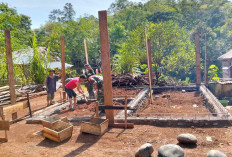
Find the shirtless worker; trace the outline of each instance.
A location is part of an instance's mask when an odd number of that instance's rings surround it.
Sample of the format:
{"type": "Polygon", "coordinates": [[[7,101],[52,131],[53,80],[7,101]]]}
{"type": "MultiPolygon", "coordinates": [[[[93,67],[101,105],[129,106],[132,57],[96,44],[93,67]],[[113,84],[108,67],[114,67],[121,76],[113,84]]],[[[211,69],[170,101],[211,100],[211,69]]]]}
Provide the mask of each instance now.
{"type": "Polygon", "coordinates": [[[77,102],[76,97],[77,96],[74,90],[76,88],[79,93],[82,94],[85,99],[86,99],[85,94],[84,96],[84,92],[81,87],[81,82],[84,82],[86,80],[86,76],[83,74],[81,75],[79,76],[81,77],[76,77],[74,78],[65,85],[65,90],[69,98],[70,108],[71,111],[74,111],[75,110],[74,107],[75,106],[77,102]],[[72,98],[74,99],[74,103],[72,105],[72,98]]]}

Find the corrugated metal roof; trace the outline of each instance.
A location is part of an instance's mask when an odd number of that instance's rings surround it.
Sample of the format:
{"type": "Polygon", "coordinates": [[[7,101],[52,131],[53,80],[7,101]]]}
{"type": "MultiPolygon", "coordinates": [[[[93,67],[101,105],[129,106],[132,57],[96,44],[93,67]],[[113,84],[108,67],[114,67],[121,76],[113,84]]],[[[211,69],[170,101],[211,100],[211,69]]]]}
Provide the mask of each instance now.
{"type": "Polygon", "coordinates": [[[232,58],[232,49],[230,50],[226,53],[222,55],[219,57],[217,58],[220,60],[228,60],[232,58]]]}
{"type": "MultiPolygon", "coordinates": [[[[56,61],[52,61],[54,62],[50,62],[48,65],[48,68],[52,69],[56,69],[55,68],[61,69],[61,62],[56,61]]],[[[68,68],[73,66],[73,65],[66,63],[65,64],[65,68],[68,68]]]]}

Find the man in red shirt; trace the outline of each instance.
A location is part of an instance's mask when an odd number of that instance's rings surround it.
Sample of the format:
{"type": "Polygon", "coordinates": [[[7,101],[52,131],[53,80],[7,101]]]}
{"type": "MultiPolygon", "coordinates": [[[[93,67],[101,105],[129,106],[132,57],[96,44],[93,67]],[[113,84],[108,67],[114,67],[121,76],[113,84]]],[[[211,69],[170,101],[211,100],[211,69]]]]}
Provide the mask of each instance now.
{"type": "Polygon", "coordinates": [[[77,96],[74,90],[76,88],[79,93],[82,94],[85,99],[86,99],[85,94],[84,96],[84,92],[81,87],[81,82],[84,82],[86,80],[86,76],[83,74],[84,75],[80,75],[80,77],[78,77],[74,78],[65,85],[65,90],[68,95],[69,99],[70,106],[70,110],[73,111],[75,110],[74,107],[76,104],[76,96],[77,96]],[[74,105],[72,105],[72,98],[74,98],[74,105]]]}

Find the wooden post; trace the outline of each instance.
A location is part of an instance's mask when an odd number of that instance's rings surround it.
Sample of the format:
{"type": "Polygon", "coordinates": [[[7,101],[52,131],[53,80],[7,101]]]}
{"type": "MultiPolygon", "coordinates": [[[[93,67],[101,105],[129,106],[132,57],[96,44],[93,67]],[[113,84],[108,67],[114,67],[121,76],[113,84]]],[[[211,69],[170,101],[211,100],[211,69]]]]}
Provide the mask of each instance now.
{"type": "Polygon", "coordinates": [[[64,36],[62,36],[60,37],[61,43],[61,55],[62,59],[61,57],[62,72],[62,85],[63,97],[63,101],[67,100],[66,99],[65,86],[65,45],[64,36]]]}
{"type": "Polygon", "coordinates": [[[99,103],[100,102],[96,101],[96,116],[98,119],[99,115],[99,103]]]}
{"type": "Polygon", "coordinates": [[[125,128],[127,128],[127,96],[125,96],[125,106],[124,104],[125,110],[124,108],[125,116],[125,128]]]}
{"type": "Polygon", "coordinates": [[[205,65],[204,76],[204,80],[206,87],[208,84],[208,75],[207,62],[207,42],[206,33],[205,35],[205,65]]]}
{"type": "Polygon", "coordinates": [[[195,44],[196,58],[196,84],[199,85],[201,84],[201,74],[200,59],[200,43],[199,34],[197,31],[195,34],[195,44]]]}
{"type": "MultiPolygon", "coordinates": [[[[102,63],[103,77],[104,95],[104,105],[113,106],[112,89],[112,78],[111,74],[110,57],[110,52],[108,35],[107,20],[107,12],[105,9],[104,11],[100,11],[98,12],[99,20],[100,39],[101,51],[101,57],[102,63]]],[[[114,123],[114,114],[113,110],[106,110],[106,118],[109,119],[109,123],[112,124],[114,123]]]]}
{"type": "MultiPolygon", "coordinates": [[[[13,67],[12,53],[11,44],[10,30],[5,30],[5,39],[6,49],[7,61],[7,65],[8,77],[9,83],[10,95],[11,105],[14,105],[16,103],[15,86],[14,78],[13,67]]],[[[12,113],[12,120],[13,120],[17,119],[17,111],[16,113],[12,113]]]]}
{"type": "Polygon", "coordinates": [[[149,82],[150,96],[150,101],[151,105],[153,100],[152,99],[152,81],[153,83],[152,78],[152,68],[151,53],[151,44],[149,39],[147,39],[147,35],[146,28],[145,26],[145,35],[146,43],[147,57],[147,61],[149,73],[148,72],[149,76],[149,82]]]}
{"type": "Polygon", "coordinates": [[[27,93],[27,98],[29,110],[30,117],[32,117],[32,113],[31,106],[30,102],[29,93],[27,93]]]}
{"type": "Polygon", "coordinates": [[[88,54],[87,49],[86,40],[84,38],[84,42],[85,54],[86,60],[86,64],[89,64],[88,58],[88,54]]]}

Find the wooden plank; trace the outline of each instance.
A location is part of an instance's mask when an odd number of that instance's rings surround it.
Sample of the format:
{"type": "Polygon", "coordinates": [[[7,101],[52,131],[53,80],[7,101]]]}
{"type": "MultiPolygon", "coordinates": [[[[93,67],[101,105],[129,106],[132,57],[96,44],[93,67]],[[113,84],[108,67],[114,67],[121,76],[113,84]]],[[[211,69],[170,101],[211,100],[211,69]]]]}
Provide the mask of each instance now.
{"type": "MultiPolygon", "coordinates": [[[[101,49],[102,71],[103,69],[103,86],[105,87],[104,90],[104,104],[108,106],[113,106],[112,87],[112,78],[111,74],[110,57],[110,52],[108,35],[107,20],[107,12],[105,9],[104,11],[100,11],[98,12],[99,20],[100,41],[101,49]]],[[[113,110],[106,110],[106,118],[109,119],[109,123],[114,123],[114,114],[113,110]]]]}
{"type": "Polygon", "coordinates": [[[201,74],[200,59],[200,41],[199,36],[200,36],[198,32],[196,32],[195,35],[195,44],[196,58],[196,84],[199,85],[201,84],[201,74]]]}
{"type": "MultiPolygon", "coordinates": [[[[105,109],[106,110],[123,110],[126,108],[123,106],[99,106],[100,111],[101,110],[105,109]]],[[[129,107],[127,107],[127,110],[135,110],[129,107]]]]}
{"type": "MultiPolygon", "coordinates": [[[[61,45],[61,57],[62,71],[62,91],[65,91],[65,45],[64,36],[62,36],[60,37],[61,45]]],[[[63,92],[63,102],[66,98],[66,94],[67,93],[63,92]]]]}
{"type": "Polygon", "coordinates": [[[28,102],[26,101],[22,102],[20,102],[14,105],[8,106],[9,107],[4,107],[3,110],[4,115],[6,115],[10,114],[15,113],[28,107],[28,102]]]}
{"type": "MultiPolygon", "coordinates": [[[[11,103],[12,105],[16,103],[15,86],[14,78],[13,67],[12,52],[11,47],[11,43],[10,30],[5,29],[7,30],[4,31],[5,35],[6,51],[7,60],[7,64],[8,78],[9,82],[10,96],[11,103]]],[[[16,119],[17,117],[17,113],[13,113],[15,114],[12,114],[12,120],[16,119]]]]}
{"type": "Polygon", "coordinates": [[[86,60],[86,64],[89,64],[88,58],[88,54],[87,49],[86,40],[84,38],[84,42],[85,54],[86,60]]]}
{"type": "Polygon", "coordinates": [[[9,121],[1,120],[0,121],[0,130],[9,130],[10,125],[9,121]]]}
{"type": "Polygon", "coordinates": [[[132,123],[126,123],[128,124],[122,123],[112,123],[114,124],[109,124],[109,127],[121,128],[125,128],[125,125],[128,126],[126,128],[134,128],[134,124],[132,123]]]}

